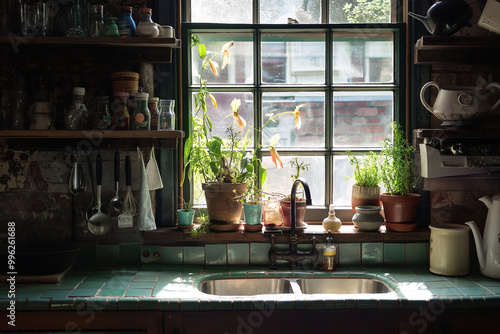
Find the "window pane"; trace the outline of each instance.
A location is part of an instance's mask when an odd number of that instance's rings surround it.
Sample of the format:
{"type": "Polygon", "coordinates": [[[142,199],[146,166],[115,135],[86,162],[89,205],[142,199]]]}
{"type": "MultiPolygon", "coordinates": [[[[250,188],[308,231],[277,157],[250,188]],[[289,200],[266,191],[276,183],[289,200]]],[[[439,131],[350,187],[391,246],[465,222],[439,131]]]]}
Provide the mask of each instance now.
{"type": "Polygon", "coordinates": [[[285,24],[289,23],[289,19],[296,20],[301,24],[306,24],[321,23],[321,0],[260,0],[260,23],[275,24],[285,24]]]}
{"type": "Polygon", "coordinates": [[[333,156],[333,204],[336,206],[351,206],[351,199],[352,187],[354,183],[353,178],[353,170],[348,159],[346,155],[333,156]]]}
{"type": "MultiPolygon", "coordinates": [[[[253,61],[253,39],[252,34],[239,34],[213,33],[211,34],[199,33],[200,43],[205,44],[208,55],[214,55],[219,52],[226,43],[234,41],[234,45],[228,49],[230,56],[230,63],[221,69],[223,57],[220,53],[213,58],[210,56],[212,60],[218,64],[219,75],[214,75],[208,63],[203,73],[203,79],[209,84],[253,84],[253,79],[254,75],[253,70],[254,66],[253,61]]],[[[199,84],[199,77],[202,67],[202,62],[199,56],[198,46],[191,49],[192,63],[192,73],[191,78],[192,84],[199,84]]]]}
{"type": "Polygon", "coordinates": [[[333,92],[334,119],[334,146],[339,147],[372,147],[376,148],[381,147],[380,142],[391,136],[391,129],[390,124],[393,118],[393,110],[394,100],[392,92],[372,91],[374,92],[333,92]]]}
{"type": "Polygon", "coordinates": [[[276,134],[280,134],[280,139],[276,147],[325,147],[325,96],[323,92],[290,92],[272,93],[268,92],[262,94],[262,120],[263,124],[267,123],[262,132],[262,142],[264,146],[269,145],[271,138],[276,134]],[[299,109],[300,111],[301,127],[295,130],[295,119],[293,112],[295,108],[303,104],[306,105],[299,109]],[[283,114],[268,122],[269,118],[284,112],[287,112],[291,114],[283,114]]]}
{"type": "Polygon", "coordinates": [[[311,193],[313,205],[321,206],[325,205],[325,161],[323,156],[281,156],[284,168],[277,170],[269,156],[263,157],[263,165],[267,170],[267,178],[264,187],[264,191],[281,193],[288,196],[290,194],[293,181],[290,177],[295,174],[295,170],[291,167],[290,162],[294,157],[298,157],[298,162],[308,164],[308,170],[300,172],[300,176],[305,179],[309,186],[311,193]]]}
{"type": "Polygon", "coordinates": [[[393,35],[391,32],[385,33],[380,32],[378,37],[366,37],[366,34],[334,34],[333,49],[333,81],[336,83],[388,83],[393,82],[394,64],[393,53],[393,35]]]}
{"type": "Polygon", "coordinates": [[[266,84],[325,84],[325,35],[322,33],[298,34],[262,34],[262,67],[261,72],[262,78],[262,82],[266,84]]]}
{"type": "Polygon", "coordinates": [[[191,4],[190,8],[191,16],[191,22],[238,23],[252,23],[253,10],[252,9],[252,0],[240,0],[236,1],[220,0],[213,0],[209,1],[203,0],[190,0],[191,4]]]}
{"type": "Polygon", "coordinates": [[[369,1],[361,0],[329,0],[329,17],[330,23],[378,23],[391,22],[391,0],[373,0],[369,1]]]}
{"type": "MultiPolygon", "coordinates": [[[[218,107],[216,109],[209,98],[206,100],[207,112],[213,124],[212,135],[227,139],[228,135],[227,129],[233,126],[234,132],[239,132],[239,127],[233,116],[231,105],[232,99],[240,99],[241,103],[239,110],[239,114],[246,122],[246,127],[241,130],[239,137],[243,138],[248,130],[254,127],[254,101],[252,93],[232,92],[211,92],[211,93],[215,99],[218,107]]],[[[193,96],[193,102],[192,107],[193,113],[197,113],[194,102],[194,91],[193,96]]]]}

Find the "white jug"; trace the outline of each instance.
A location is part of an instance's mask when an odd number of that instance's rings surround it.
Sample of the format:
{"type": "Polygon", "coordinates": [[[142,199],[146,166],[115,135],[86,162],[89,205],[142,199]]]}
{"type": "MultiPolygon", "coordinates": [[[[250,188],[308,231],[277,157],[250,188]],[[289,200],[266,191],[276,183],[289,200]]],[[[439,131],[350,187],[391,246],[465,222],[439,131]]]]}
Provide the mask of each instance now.
{"type": "Polygon", "coordinates": [[[500,193],[491,198],[487,196],[481,197],[479,200],[487,206],[489,210],[487,215],[483,239],[474,221],[464,223],[471,227],[474,237],[480,266],[480,270],[483,275],[500,280],[500,193]]]}

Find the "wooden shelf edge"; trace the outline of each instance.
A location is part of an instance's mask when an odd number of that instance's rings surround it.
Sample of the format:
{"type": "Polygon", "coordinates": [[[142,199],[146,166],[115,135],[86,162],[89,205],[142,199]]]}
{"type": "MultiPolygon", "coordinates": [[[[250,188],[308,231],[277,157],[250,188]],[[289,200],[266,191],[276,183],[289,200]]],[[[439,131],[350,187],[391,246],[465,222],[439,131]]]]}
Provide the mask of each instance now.
{"type": "Polygon", "coordinates": [[[15,35],[13,36],[0,36],[0,44],[35,45],[58,45],[65,46],[85,45],[92,46],[115,47],[160,47],[181,48],[181,40],[174,38],[147,38],[135,37],[131,38],[109,37],[26,37],[15,35]]]}
{"type": "Polygon", "coordinates": [[[114,131],[108,130],[104,131],[100,130],[87,130],[83,131],[63,130],[5,130],[0,132],[0,138],[11,139],[22,139],[39,138],[54,139],[61,138],[68,139],[72,138],[79,139],[93,138],[114,139],[148,139],[152,138],[161,139],[161,138],[168,139],[177,139],[184,138],[184,132],[180,130],[166,131],[114,131]]]}

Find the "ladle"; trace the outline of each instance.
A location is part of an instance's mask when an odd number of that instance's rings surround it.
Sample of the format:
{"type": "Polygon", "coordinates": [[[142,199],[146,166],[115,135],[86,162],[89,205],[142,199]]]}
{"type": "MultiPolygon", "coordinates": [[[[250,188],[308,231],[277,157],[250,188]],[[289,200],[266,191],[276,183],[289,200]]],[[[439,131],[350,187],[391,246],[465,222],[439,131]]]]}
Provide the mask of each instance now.
{"type": "Polygon", "coordinates": [[[88,227],[91,233],[98,235],[106,234],[111,229],[111,224],[109,216],[105,214],[101,211],[101,195],[102,173],[102,158],[99,152],[96,158],[96,185],[97,183],[96,191],[97,203],[98,211],[89,219],[88,223],[88,227]]]}
{"type": "Polygon", "coordinates": [[[110,205],[116,213],[120,213],[122,211],[123,205],[122,201],[118,194],[119,190],[119,186],[120,164],[120,156],[118,150],[115,151],[114,162],[114,177],[116,194],[115,195],[110,201],[110,205]]]}
{"type": "MultiPolygon", "coordinates": [[[[90,153],[87,153],[87,159],[90,178],[91,182],[92,200],[88,207],[87,206],[86,217],[87,221],[98,211],[95,195],[94,179],[93,174],[93,169],[92,164],[91,157],[90,153]]],[[[101,211],[106,214],[109,212],[109,208],[106,204],[102,203],[101,207],[101,211]]]]}

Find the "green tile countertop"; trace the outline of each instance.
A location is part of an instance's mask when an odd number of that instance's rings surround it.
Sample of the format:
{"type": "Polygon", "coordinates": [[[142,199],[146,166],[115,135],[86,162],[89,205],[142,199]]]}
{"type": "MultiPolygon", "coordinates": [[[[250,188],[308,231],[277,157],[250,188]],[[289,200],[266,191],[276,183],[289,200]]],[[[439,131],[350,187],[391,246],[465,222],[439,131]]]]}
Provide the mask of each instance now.
{"type": "MultiPolygon", "coordinates": [[[[15,284],[16,311],[49,311],[91,309],[112,311],[121,310],[148,310],[181,311],[254,309],[263,306],[275,309],[305,309],[360,308],[412,308],[427,307],[436,302],[449,308],[500,308],[500,280],[489,279],[475,270],[465,277],[445,277],[432,274],[424,267],[411,268],[405,267],[341,267],[335,272],[296,270],[271,270],[267,267],[241,267],[182,265],[184,266],[143,264],[134,266],[98,267],[79,265],[73,268],[58,284],[15,284]],[[395,290],[391,293],[377,294],[284,294],[249,296],[217,296],[201,293],[199,289],[201,283],[207,279],[232,277],[365,277],[380,279],[395,290]]],[[[4,309],[10,305],[12,288],[11,284],[0,284],[0,307],[4,309]]]]}

